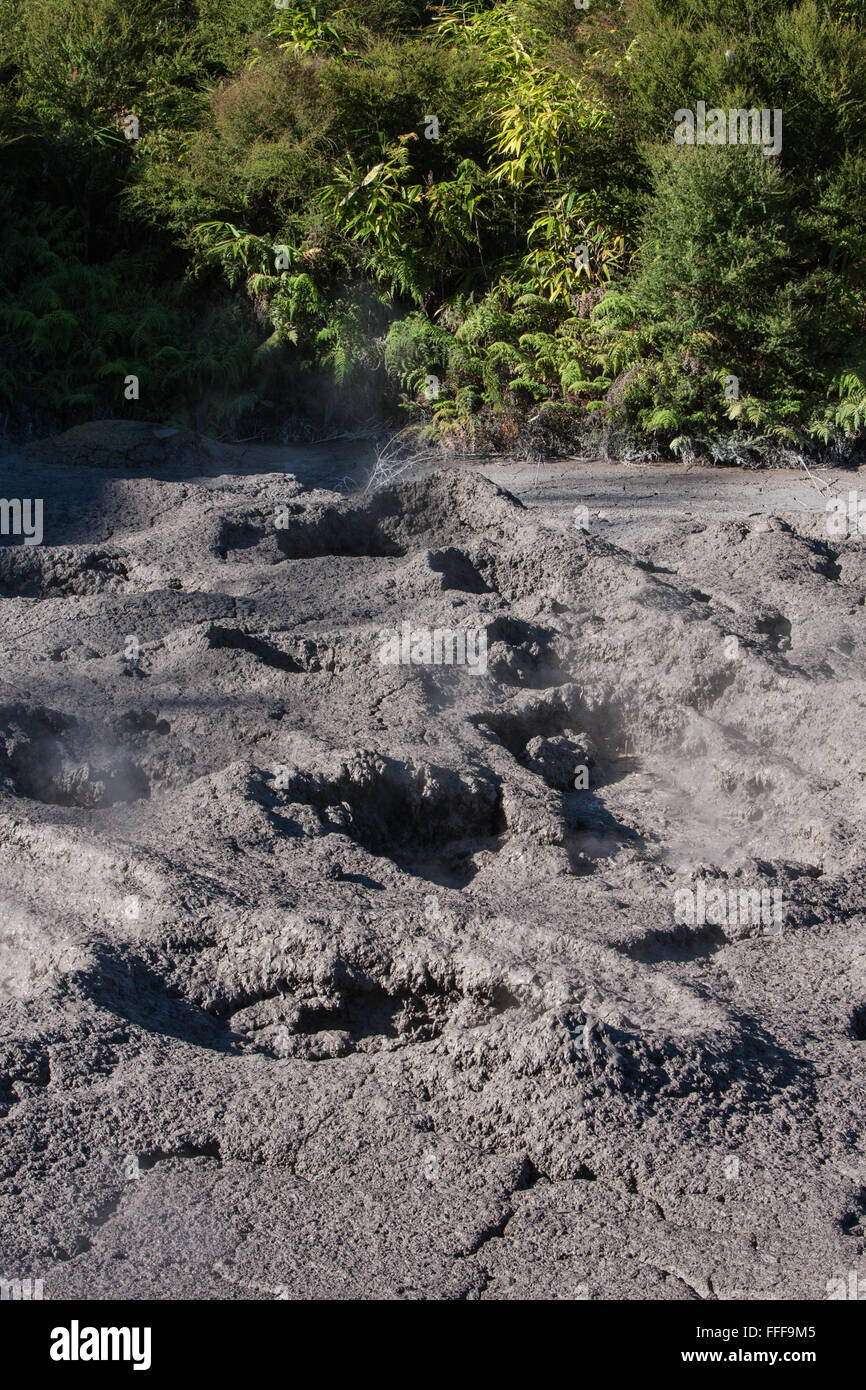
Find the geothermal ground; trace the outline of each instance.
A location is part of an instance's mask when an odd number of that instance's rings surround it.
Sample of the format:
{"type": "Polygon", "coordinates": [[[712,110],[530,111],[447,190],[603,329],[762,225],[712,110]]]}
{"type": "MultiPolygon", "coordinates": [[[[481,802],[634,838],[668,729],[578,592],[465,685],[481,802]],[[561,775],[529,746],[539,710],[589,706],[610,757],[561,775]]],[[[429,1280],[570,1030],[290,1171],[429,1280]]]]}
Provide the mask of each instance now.
{"type": "MultiPolygon", "coordinates": [[[[864,779],[866,536],[829,536],[824,498],[805,473],[750,473],[642,466],[461,464],[365,495],[346,483],[366,462],[357,443],[286,449],[199,444],[143,424],[88,426],[4,457],[3,497],[44,499],[44,543],[7,536],[0,551],[0,991],[0,1276],[41,1278],[48,1299],[827,1299],[834,1280],[864,1269],[866,1029],[864,779]],[[485,630],[487,667],[382,663],[383,630],[485,630]],[[779,911],[748,915],[752,889],[779,911]],[[710,903],[689,922],[677,903],[710,903]]],[[[863,477],[825,473],[820,482],[844,497],[863,477]]]]}

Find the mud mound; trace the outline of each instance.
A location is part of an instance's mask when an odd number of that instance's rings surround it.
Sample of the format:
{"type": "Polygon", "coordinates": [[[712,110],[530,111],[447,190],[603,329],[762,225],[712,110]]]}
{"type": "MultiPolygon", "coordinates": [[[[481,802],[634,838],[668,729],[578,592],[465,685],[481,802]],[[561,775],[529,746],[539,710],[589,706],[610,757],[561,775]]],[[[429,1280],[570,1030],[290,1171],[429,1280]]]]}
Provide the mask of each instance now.
{"type": "Polygon", "coordinates": [[[204,461],[208,453],[207,442],[188,432],[137,421],[98,421],[74,427],[60,435],[26,445],[20,452],[28,461],[65,464],[80,467],[141,470],[164,467],[168,464],[187,464],[204,461]]]}

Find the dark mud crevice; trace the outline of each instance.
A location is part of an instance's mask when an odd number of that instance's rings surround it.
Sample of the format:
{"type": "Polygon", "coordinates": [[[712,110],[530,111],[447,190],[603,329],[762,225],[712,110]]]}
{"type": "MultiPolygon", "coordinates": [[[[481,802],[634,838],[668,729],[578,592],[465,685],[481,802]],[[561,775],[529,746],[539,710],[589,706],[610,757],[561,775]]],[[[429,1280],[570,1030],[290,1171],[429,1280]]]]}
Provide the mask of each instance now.
{"type": "Polygon", "coordinates": [[[19,703],[0,708],[0,782],[12,794],[47,804],[93,810],[150,797],[150,782],[141,765],[118,746],[116,733],[87,727],[81,720],[44,707],[19,703]]]}
{"type": "Polygon", "coordinates": [[[667,567],[658,565],[652,561],[641,559],[634,559],[635,566],[646,573],[657,574],[677,575],[678,570],[667,567]]]}
{"type": "Polygon", "coordinates": [[[305,995],[301,985],[294,994],[285,986],[261,991],[254,1000],[240,996],[220,1006],[232,1028],[255,1041],[256,1046],[274,1056],[299,1058],[308,1061],[331,1060],[359,1052],[369,1052],[426,1043],[437,1039],[459,1011],[462,1020],[477,1026],[519,1005],[517,998],[502,985],[468,992],[461,990],[453,979],[440,982],[430,978],[417,987],[387,988],[376,980],[345,969],[326,994],[305,995]]]}
{"type": "Polygon", "coordinates": [[[201,1144],[185,1144],[173,1149],[166,1150],[159,1148],[145,1151],[136,1155],[138,1166],[144,1173],[150,1171],[161,1163],[173,1160],[192,1160],[201,1158],[223,1162],[219,1143],[214,1141],[201,1144]]]}
{"type": "Polygon", "coordinates": [[[816,566],[816,571],[831,582],[840,582],[842,570],[839,559],[842,552],[833,548],[828,542],[820,541],[812,541],[812,547],[818,559],[816,566]]]}
{"type": "Polygon", "coordinates": [[[587,872],[588,861],[612,856],[625,845],[639,851],[646,848],[646,841],[640,833],[616,818],[597,794],[587,790],[567,794],[564,798],[566,823],[569,831],[564,844],[574,873],[581,874],[587,872]]]}
{"type": "MultiPolygon", "coordinates": [[[[521,708],[507,707],[472,715],[471,722],[495,737],[519,762],[524,763],[532,740],[541,739],[552,742],[564,740],[573,744],[579,755],[577,761],[593,768],[592,783],[597,786],[616,778],[608,776],[607,770],[633,757],[636,732],[640,727],[640,711],[611,702],[598,702],[594,708],[586,703],[577,687],[569,680],[559,683],[562,688],[524,699],[521,708]]],[[[554,785],[559,790],[566,789],[560,778],[554,785]]],[[[512,706],[520,700],[516,696],[512,706]]]]}
{"type": "MultiPolygon", "coordinates": [[[[269,668],[297,675],[327,673],[331,674],[343,670],[335,642],[308,638],[291,638],[282,646],[265,636],[242,628],[214,623],[208,629],[206,634],[209,650],[244,651],[269,668]]],[[[282,717],[284,711],[272,717],[282,717]]]]}
{"type": "Polygon", "coordinates": [[[792,623],[781,614],[775,613],[759,617],[755,624],[755,629],[760,635],[768,638],[768,644],[773,651],[780,652],[789,650],[791,646],[792,623]]]}
{"type": "Polygon", "coordinates": [[[575,727],[571,712],[563,702],[544,704],[539,702],[520,710],[504,710],[488,712],[472,717],[476,726],[491,735],[524,767],[538,776],[553,790],[563,793],[573,790],[579,769],[589,780],[589,768],[596,765],[596,746],[587,733],[575,727]]]}
{"type": "Polygon", "coordinates": [[[129,568],[124,558],[107,550],[72,551],[49,551],[42,547],[0,547],[0,597],[36,598],[78,597],[102,591],[107,588],[115,591],[129,581],[129,568]]]}
{"type": "Polygon", "coordinates": [[[257,548],[274,534],[263,525],[250,519],[239,521],[225,519],[221,522],[214,548],[219,559],[228,560],[230,552],[242,552],[257,548]]]}
{"type": "Polygon", "coordinates": [[[519,762],[523,762],[529,742],[536,738],[564,737],[570,726],[570,712],[563,706],[537,703],[525,709],[517,711],[504,710],[484,712],[473,717],[473,722],[479,729],[486,730],[519,762]]]}
{"type": "Polygon", "coordinates": [[[467,778],[451,769],[425,764],[410,765],[389,757],[367,754],[343,766],[336,776],[298,771],[291,775],[279,795],[267,786],[260,787],[259,796],[280,832],[286,833],[285,813],[291,814],[291,803],[310,805],[318,812],[323,833],[343,834],[373,855],[386,857],[405,870],[429,878],[424,865],[432,858],[453,878],[468,882],[475,872],[470,858],[479,848],[492,848],[506,830],[499,779],[484,768],[467,778]]]}
{"type": "Polygon", "coordinates": [[[196,1046],[226,1054],[237,1054],[244,1049],[244,1040],[232,1033],[225,1023],[211,1012],[191,1001],[171,979],[172,969],[168,961],[152,961],[105,943],[97,952],[94,966],[73,976],[72,983],[83,995],[100,1008],[151,1034],[173,1037],[196,1046]]]}
{"type": "Polygon", "coordinates": [[[431,1041],[440,1035],[448,1019],[448,999],[444,993],[402,990],[390,993],[379,985],[368,989],[342,993],[332,997],[294,1001],[289,998],[269,1002],[277,1006],[269,1010],[243,1011],[251,1021],[231,1015],[232,1026],[251,1038],[259,1047],[275,1056],[289,1056],[311,1061],[339,1058],[360,1051],[374,1051],[390,1043],[403,1047],[431,1041]],[[255,1023],[255,1017],[264,1017],[273,1012],[274,1022],[255,1023]]]}
{"type": "Polygon", "coordinates": [[[368,507],[361,507],[344,504],[308,507],[300,503],[289,504],[290,525],[276,530],[277,545],[283,559],[308,559],[333,556],[380,558],[399,557],[407,554],[405,546],[396,539],[387,526],[387,508],[375,500],[368,507]]]}
{"type": "Polygon", "coordinates": [[[567,684],[570,678],[568,673],[563,671],[554,644],[556,633],[551,629],[511,617],[499,616],[488,625],[489,667],[492,678],[500,684],[531,689],[545,689],[567,684]]]}
{"type": "Polygon", "coordinates": [[[440,551],[431,551],[428,556],[428,563],[431,570],[442,575],[442,587],[444,591],[452,590],[479,595],[492,592],[490,587],[467,553],[459,548],[452,546],[440,551]]]}
{"type": "Polygon", "coordinates": [[[21,1098],[16,1083],[25,1087],[32,1086],[43,1089],[51,1084],[50,1056],[43,1042],[10,1040],[0,1043],[0,1118],[4,1117],[21,1098]]]}
{"type": "Polygon", "coordinates": [[[549,1181],[544,1173],[540,1172],[531,1158],[526,1156],[523,1161],[515,1183],[508,1194],[507,1200],[509,1204],[497,1219],[484,1226],[466,1249],[459,1252],[458,1258],[470,1258],[478,1254],[492,1239],[504,1239],[508,1226],[516,1213],[516,1208],[510,1205],[511,1200],[517,1193],[530,1190],[540,1181],[549,1181]]]}
{"type": "Polygon", "coordinates": [[[519,711],[497,711],[474,717],[475,724],[492,734],[524,768],[541,778],[547,786],[561,796],[562,816],[567,833],[564,842],[572,873],[579,876],[592,871],[592,859],[611,856],[626,843],[636,849],[645,848],[645,840],[638,832],[615,818],[597,792],[605,783],[604,764],[597,762],[596,745],[588,733],[575,729],[571,711],[563,701],[552,704],[536,704],[519,711]]]}
{"type": "Polygon", "coordinates": [[[497,1220],[484,1227],[466,1249],[460,1252],[458,1258],[469,1258],[477,1254],[490,1240],[503,1238],[507,1229],[508,1225],[515,1215],[515,1210],[509,1206],[497,1220]]]}
{"type": "Polygon", "coordinates": [[[459,891],[467,887],[479,871],[473,856],[482,851],[497,853],[501,847],[501,842],[494,839],[484,841],[474,841],[470,844],[458,843],[444,847],[436,857],[396,852],[389,856],[394,864],[404,873],[437,887],[459,891]]]}
{"type": "Polygon", "coordinates": [[[271,668],[292,674],[304,673],[305,668],[289,655],[262,638],[248,633],[241,629],[223,627],[215,625],[208,630],[207,637],[209,648],[213,650],[240,650],[252,655],[261,663],[271,668]]]}
{"type": "Polygon", "coordinates": [[[721,926],[709,925],[698,928],[691,928],[686,925],[679,925],[669,931],[662,930],[649,932],[637,941],[615,947],[630,958],[645,964],[655,964],[665,962],[686,964],[697,959],[709,959],[730,942],[721,926]]]}
{"type": "Polygon", "coordinates": [[[147,735],[152,733],[162,737],[171,732],[171,725],[167,720],[158,718],[153,710],[128,710],[116,720],[114,727],[120,735],[147,735]]]}
{"type": "Polygon", "coordinates": [[[853,1206],[841,1219],[839,1224],[843,1232],[859,1240],[866,1238],[866,1188],[861,1188],[854,1199],[853,1206]]]}

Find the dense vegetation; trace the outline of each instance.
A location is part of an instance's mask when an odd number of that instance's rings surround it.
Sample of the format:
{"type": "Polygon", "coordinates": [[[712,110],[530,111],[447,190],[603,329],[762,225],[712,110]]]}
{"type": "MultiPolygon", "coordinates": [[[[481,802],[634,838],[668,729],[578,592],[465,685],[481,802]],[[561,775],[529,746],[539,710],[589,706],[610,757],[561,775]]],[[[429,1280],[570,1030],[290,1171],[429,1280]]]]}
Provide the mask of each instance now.
{"type": "Polygon", "coordinates": [[[104,415],[172,421],[226,436],[287,433],[384,415],[429,424],[434,435],[468,447],[576,448],[578,441],[756,460],[783,446],[851,455],[866,422],[866,0],[716,0],[585,0],[518,1],[429,8],[412,0],[24,0],[0,0],[0,220],[0,417],[8,434],[25,435],[104,415]],[[705,107],[782,109],[784,142],[777,156],[751,144],[676,144],[675,112],[705,107]]]}

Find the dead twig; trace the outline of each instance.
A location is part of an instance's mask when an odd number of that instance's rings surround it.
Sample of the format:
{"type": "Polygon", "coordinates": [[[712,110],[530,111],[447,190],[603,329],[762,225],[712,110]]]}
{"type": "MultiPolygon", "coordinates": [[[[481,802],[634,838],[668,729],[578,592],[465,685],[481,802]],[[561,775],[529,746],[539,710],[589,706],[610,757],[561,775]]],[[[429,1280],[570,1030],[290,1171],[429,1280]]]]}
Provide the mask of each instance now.
{"type": "Polygon", "coordinates": [[[388,440],[377,452],[376,462],[365,485],[364,492],[368,493],[390,485],[414,467],[429,460],[430,452],[428,448],[419,449],[412,446],[417,445],[422,427],[416,425],[406,427],[388,440]]]}

